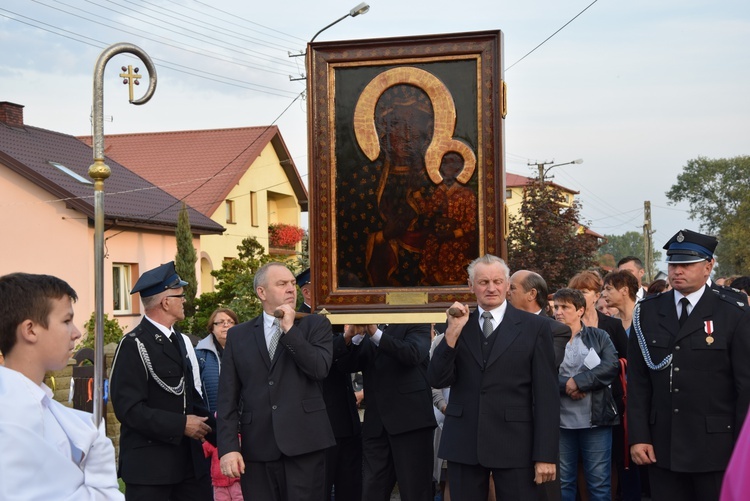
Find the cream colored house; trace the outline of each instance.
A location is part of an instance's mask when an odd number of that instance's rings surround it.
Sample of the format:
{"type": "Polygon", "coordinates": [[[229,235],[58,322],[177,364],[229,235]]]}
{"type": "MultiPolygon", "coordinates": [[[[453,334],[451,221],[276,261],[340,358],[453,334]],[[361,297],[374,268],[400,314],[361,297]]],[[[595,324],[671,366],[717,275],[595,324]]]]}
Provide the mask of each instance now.
{"type": "MultiPolygon", "coordinates": [[[[87,170],[93,161],[91,148],[73,136],[30,126],[23,122],[23,105],[0,101],[0,224],[3,236],[0,240],[0,275],[16,272],[51,274],[68,281],[80,297],[75,305],[75,325],[82,330],[94,309],[94,227],[93,186],[87,170]]],[[[116,162],[108,159],[112,174],[105,182],[104,208],[105,214],[104,313],[115,317],[126,331],[141,320],[141,306],[138,298],[130,295],[131,286],[142,272],[174,259],[176,252],[175,232],[180,204],[178,200],[116,162]]],[[[200,236],[221,234],[223,227],[195,210],[188,209],[195,235],[194,246],[201,250],[200,236]]]]}
{"type": "MultiPolygon", "coordinates": [[[[220,268],[223,260],[237,258],[237,247],[245,237],[253,236],[269,251],[268,224],[283,223],[299,226],[302,211],[307,211],[308,197],[305,187],[276,126],[116,135],[106,136],[104,154],[126,165],[140,175],[226,228],[223,235],[200,235],[201,292],[214,290],[211,271],[220,268]]],[[[273,251],[280,255],[290,251],[273,251]]],[[[91,138],[81,138],[89,143],[91,138]]]]}
{"type": "MultiPolygon", "coordinates": [[[[531,178],[516,174],[506,172],[505,215],[505,234],[509,235],[509,226],[511,217],[518,217],[520,210],[521,204],[525,195],[525,189],[529,184],[538,182],[538,178],[531,178]]],[[[579,192],[555,183],[547,181],[546,184],[552,189],[559,191],[564,198],[563,205],[569,207],[574,201],[579,192]]],[[[581,224],[578,230],[598,240],[602,243],[605,239],[603,235],[599,234],[581,224]]]]}

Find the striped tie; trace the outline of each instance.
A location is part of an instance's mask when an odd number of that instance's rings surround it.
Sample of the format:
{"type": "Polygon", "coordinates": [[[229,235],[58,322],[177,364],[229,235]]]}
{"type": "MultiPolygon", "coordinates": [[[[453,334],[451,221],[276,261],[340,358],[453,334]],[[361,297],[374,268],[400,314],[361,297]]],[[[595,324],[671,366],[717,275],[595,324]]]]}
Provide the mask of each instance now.
{"type": "Polygon", "coordinates": [[[281,335],[281,331],[279,321],[278,319],[275,319],[272,328],[274,329],[273,333],[269,342],[269,357],[271,361],[274,359],[275,352],[278,345],[278,342],[281,335]]]}
{"type": "Polygon", "coordinates": [[[482,317],[484,318],[482,330],[485,337],[489,337],[492,333],[494,329],[493,328],[491,320],[493,315],[487,311],[482,312],[482,317]]]}

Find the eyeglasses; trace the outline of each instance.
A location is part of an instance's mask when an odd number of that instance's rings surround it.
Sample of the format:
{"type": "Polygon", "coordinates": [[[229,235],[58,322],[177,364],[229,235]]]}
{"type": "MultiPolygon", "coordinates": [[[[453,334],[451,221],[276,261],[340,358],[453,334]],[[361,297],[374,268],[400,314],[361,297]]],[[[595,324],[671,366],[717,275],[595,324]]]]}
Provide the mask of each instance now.
{"type": "Polygon", "coordinates": [[[185,298],[185,293],[181,293],[183,294],[175,295],[168,295],[164,297],[175,298],[185,298]]]}
{"type": "Polygon", "coordinates": [[[216,326],[224,325],[225,326],[231,326],[235,325],[235,322],[232,320],[223,320],[221,321],[217,321],[213,322],[213,325],[216,326]]]}

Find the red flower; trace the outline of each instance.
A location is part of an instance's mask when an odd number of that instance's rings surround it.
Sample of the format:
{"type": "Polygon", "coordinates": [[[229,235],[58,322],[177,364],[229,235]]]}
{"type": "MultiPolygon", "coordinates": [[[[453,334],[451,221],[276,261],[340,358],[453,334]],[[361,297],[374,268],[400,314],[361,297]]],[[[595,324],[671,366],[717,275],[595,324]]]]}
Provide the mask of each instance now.
{"type": "Polygon", "coordinates": [[[273,248],[293,249],[303,238],[305,234],[305,230],[297,226],[283,223],[273,223],[268,226],[269,240],[269,246],[273,248]]]}

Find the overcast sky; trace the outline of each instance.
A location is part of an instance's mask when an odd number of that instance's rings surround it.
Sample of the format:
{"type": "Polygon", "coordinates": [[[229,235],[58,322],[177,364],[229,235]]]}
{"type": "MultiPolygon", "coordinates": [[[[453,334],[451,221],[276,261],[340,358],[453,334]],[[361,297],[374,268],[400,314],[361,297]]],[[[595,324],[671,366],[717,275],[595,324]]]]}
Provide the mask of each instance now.
{"type": "MultiPolygon", "coordinates": [[[[681,227],[698,230],[698,222],[688,220],[687,205],[669,206],[665,195],[688,160],[700,156],[719,158],[750,153],[747,121],[750,115],[750,3],[745,0],[694,1],[690,0],[597,0],[463,0],[371,0],[368,14],[346,19],[321,34],[317,40],[340,40],[502,29],[509,112],[505,122],[506,170],[531,177],[538,171],[529,162],[585,160],[583,164],[552,168],[555,182],[580,192],[583,220],[602,235],[642,231],[644,200],[651,201],[655,245],[658,249],[681,227]],[[570,24],[529,55],[530,51],[571,20],[570,24]]],[[[348,12],[357,0],[289,0],[285,1],[177,0],[4,0],[0,6],[0,100],[23,104],[26,124],[76,135],[90,134],[93,66],[100,52],[111,43],[128,42],[140,46],[154,59],[158,74],[158,87],[152,101],[140,107],[127,104],[127,89],[117,76],[122,65],[144,66],[122,54],[107,65],[104,109],[106,134],[268,125],[277,124],[304,179],[307,183],[306,104],[299,96],[305,83],[288,79],[304,73],[303,58],[288,58],[288,52],[301,52],[317,31],[348,12]]]]}

